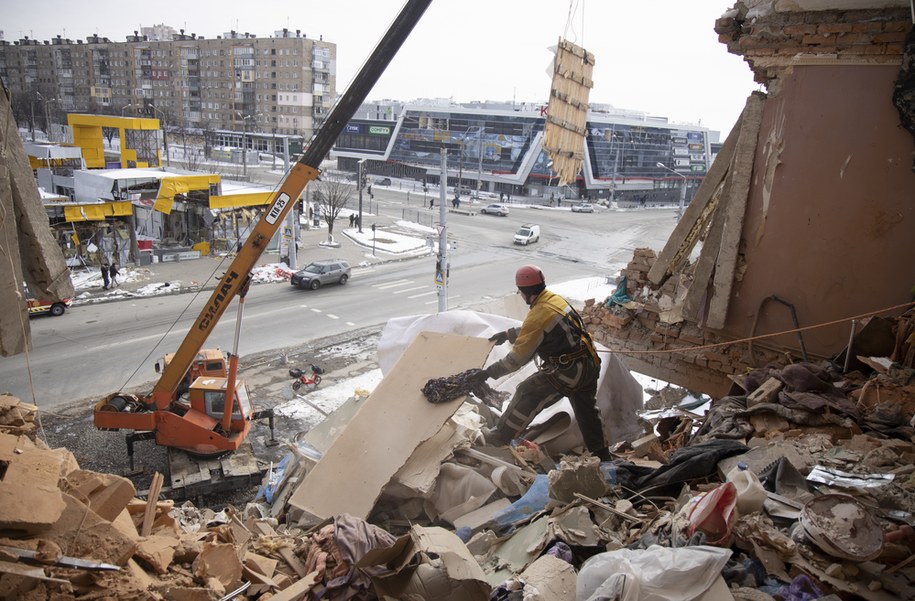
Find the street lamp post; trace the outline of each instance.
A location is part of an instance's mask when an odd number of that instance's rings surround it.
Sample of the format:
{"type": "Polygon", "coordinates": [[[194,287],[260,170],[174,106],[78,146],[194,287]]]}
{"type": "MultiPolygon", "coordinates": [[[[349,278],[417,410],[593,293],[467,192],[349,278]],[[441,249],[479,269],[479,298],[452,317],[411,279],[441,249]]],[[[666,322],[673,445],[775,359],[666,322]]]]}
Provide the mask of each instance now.
{"type": "MultiPolygon", "coordinates": [[[[36,91],[36,94],[40,100],[44,103],[46,122],[46,135],[49,142],[52,140],[51,135],[51,126],[49,104],[58,100],[56,98],[48,99],[44,98],[40,93],[36,91]]],[[[34,130],[33,133],[34,136],[34,130]]]]}
{"type": "Polygon", "coordinates": [[[656,165],[682,178],[677,217],[678,220],[682,218],[684,211],[687,182],[687,177],[657,161],[656,165]]]}
{"type": "Polygon", "coordinates": [[[170,162],[169,151],[167,141],[167,126],[168,126],[166,113],[159,109],[153,104],[148,105],[155,113],[159,113],[162,117],[163,146],[165,151],[166,157],[166,163],[170,168],[170,162]]]}

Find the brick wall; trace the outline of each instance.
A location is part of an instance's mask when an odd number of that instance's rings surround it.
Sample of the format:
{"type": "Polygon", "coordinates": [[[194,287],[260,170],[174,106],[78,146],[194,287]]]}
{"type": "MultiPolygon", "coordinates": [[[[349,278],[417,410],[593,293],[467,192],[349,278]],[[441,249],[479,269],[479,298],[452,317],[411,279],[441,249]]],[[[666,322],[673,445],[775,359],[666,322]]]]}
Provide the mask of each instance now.
{"type": "Polygon", "coordinates": [[[729,13],[716,21],[715,30],[719,35],[719,41],[727,46],[729,52],[743,56],[754,72],[754,80],[760,83],[767,83],[778,77],[779,71],[791,61],[803,56],[831,57],[837,61],[866,60],[870,62],[898,62],[903,50],[906,34],[912,28],[910,12],[907,8],[856,10],[836,10],[805,12],[772,12],[763,16],[748,17],[746,8],[739,1],[729,13]]]}
{"type": "Polygon", "coordinates": [[[610,305],[603,299],[593,299],[586,302],[582,312],[583,321],[594,339],[618,354],[629,369],[700,392],[719,397],[727,394],[733,383],[729,376],[740,376],[753,367],[776,361],[783,364],[785,358],[779,353],[756,344],[753,348],[753,361],[749,360],[749,345],[745,342],[699,350],[693,349],[729,341],[714,332],[704,330],[696,324],[682,320],[677,309],[677,300],[682,299],[689,282],[689,268],[683,274],[670,277],[658,288],[648,280],[647,275],[656,258],[655,250],[647,248],[635,249],[632,259],[620,275],[627,277],[627,290],[632,300],[624,306],[610,305]]]}

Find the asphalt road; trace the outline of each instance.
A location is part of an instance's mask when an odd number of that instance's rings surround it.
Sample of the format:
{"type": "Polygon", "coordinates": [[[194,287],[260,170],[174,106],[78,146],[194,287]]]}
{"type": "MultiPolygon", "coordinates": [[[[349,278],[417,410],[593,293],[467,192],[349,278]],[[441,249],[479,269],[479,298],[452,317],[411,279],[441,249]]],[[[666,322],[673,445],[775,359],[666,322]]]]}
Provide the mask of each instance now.
{"type": "MultiPolygon", "coordinates": [[[[32,319],[33,350],[30,354],[0,359],[0,389],[50,411],[82,399],[99,398],[111,392],[130,390],[155,380],[154,363],[160,356],[177,348],[208,295],[183,294],[82,306],[61,319],[32,319]]],[[[469,308],[514,292],[513,275],[519,265],[528,262],[539,264],[550,281],[562,282],[586,277],[614,275],[631,258],[634,248],[645,246],[661,249],[674,225],[673,210],[619,212],[612,211],[584,214],[513,207],[509,217],[448,214],[449,237],[458,244],[451,254],[448,309],[469,308]],[[514,231],[524,222],[541,223],[542,241],[526,247],[514,246],[511,241],[514,231]]],[[[243,357],[274,349],[302,347],[314,340],[382,324],[392,317],[435,312],[439,302],[434,280],[434,259],[429,256],[355,269],[347,286],[328,286],[316,291],[301,290],[283,283],[253,286],[247,297],[239,352],[243,357]]],[[[236,313],[232,305],[205,345],[232,350],[236,313]]],[[[376,201],[380,213],[397,218],[404,207],[403,195],[376,189],[376,201]]]]}

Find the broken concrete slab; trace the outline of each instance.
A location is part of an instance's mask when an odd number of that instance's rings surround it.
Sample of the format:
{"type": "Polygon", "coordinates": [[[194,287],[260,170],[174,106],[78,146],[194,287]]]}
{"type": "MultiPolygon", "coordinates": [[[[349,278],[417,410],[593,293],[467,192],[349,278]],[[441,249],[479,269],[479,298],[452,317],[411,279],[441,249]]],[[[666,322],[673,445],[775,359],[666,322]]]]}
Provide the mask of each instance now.
{"type": "Polygon", "coordinates": [[[84,470],[77,470],[66,475],[64,490],[86,502],[89,507],[101,517],[109,521],[114,521],[136,495],[136,490],[132,482],[126,478],[110,474],[105,474],[84,470]]]}
{"type": "Polygon", "coordinates": [[[318,463],[305,477],[289,501],[289,505],[318,521],[344,513],[364,518],[368,516],[383,487],[407,460],[421,443],[435,435],[461,404],[461,398],[437,405],[429,404],[420,390],[429,379],[457,373],[482,366],[493,344],[486,338],[424,332],[417,336],[387,375],[363,404],[318,463]]]}

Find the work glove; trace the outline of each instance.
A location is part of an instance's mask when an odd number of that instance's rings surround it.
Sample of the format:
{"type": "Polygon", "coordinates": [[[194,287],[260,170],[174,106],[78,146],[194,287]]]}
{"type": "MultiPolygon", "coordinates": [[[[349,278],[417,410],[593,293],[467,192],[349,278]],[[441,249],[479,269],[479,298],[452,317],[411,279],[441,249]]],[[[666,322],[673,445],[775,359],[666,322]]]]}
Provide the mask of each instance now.
{"type": "Polygon", "coordinates": [[[486,381],[489,377],[485,369],[474,368],[467,371],[463,374],[467,381],[472,385],[477,385],[482,383],[486,381]]]}
{"type": "Polygon", "coordinates": [[[509,341],[510,335],[508,331],[503,331],[492,335],[488,340],[495,343],[496,345],[500,345],[508,341],[509,341]]]}

